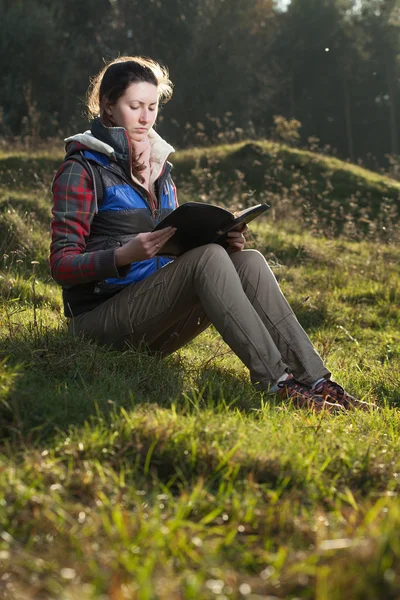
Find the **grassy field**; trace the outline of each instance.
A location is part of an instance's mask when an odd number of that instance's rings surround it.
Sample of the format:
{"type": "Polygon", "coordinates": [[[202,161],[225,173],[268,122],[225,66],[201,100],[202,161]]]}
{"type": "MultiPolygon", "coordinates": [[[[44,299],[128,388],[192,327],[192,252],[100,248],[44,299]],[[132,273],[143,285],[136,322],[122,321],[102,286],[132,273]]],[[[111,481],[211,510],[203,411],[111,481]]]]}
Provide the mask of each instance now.
{"type": "Polygon", "coordinates": [[[264,143],[254,144],[180,153],[175,161],[177,178],[181,180],[181,200],[193,199],[194,181],[201,187],[201,199],[239,204],[268,198],[274,210],[249,231],[249,245],[265,253],[298,317],[336,378],[352,393],[381,407],[380,411],[332,416],[316,415],[273,404],[251,388],[246,370],[211,328],[186,348],[163,361],[131,350],[121,353],[68,338],[58,288],[50,279],[47,266],[51,199],[48,185],[62,154],[3,154],[0,158],[0,595],[4,600],[146,600],[243,599],[394,600],[400,597],[400,307],[399,182],[326,157],[264,143]],[[267,193],[251,176],[265,158],[263,182],[271,182],[267,193]],[[237,160],[229,186],[225,175],[233,160],[237,160]]]}

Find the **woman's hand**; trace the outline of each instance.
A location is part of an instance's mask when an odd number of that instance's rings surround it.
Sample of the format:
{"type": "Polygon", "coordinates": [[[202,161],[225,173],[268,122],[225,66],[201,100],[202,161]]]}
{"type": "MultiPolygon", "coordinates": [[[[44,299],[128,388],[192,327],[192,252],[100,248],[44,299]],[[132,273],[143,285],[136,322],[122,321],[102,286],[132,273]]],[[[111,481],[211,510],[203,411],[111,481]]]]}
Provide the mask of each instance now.
{"type": "Polygon", "coordinates": [[[243,232],[246,228],[241,231],[232,231],[228,232],[227,237],[227,241],[229,245],[228,251],[232,252],[243,251],[246,241],[243,232]]]}
{"type": "Polygon", "coordinates": [[[171,227],[167,227],[160,230],[153,232],[140,233],[134,238],[119,248],[115,250],[116,264],[117,267],[144,260],[154,257],[163,245],[174,235],[176,228],[171,227]]]}

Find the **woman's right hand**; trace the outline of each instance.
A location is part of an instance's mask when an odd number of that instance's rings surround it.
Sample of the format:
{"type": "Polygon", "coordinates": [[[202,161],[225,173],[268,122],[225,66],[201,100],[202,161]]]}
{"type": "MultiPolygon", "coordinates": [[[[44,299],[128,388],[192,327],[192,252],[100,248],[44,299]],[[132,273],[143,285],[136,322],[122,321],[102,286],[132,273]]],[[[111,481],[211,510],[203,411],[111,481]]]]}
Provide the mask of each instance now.
{"type": "Polygon", "coordinates": [[[155,256],[163,245],[174,235],[176,228],[171,227],[167,227],[160,230],[153,232],[140,233],[134,238],[119,248],[117,248],[115,252],[116,266],[119,267],[135,262],[146,260],[155,256]]]}

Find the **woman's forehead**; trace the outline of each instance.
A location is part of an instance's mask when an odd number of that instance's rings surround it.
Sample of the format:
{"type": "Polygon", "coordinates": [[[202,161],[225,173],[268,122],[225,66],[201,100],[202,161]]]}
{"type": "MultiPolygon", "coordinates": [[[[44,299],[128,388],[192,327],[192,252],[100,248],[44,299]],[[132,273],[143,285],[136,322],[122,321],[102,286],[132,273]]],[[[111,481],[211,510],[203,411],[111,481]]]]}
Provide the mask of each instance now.
{"type": "Polygon", "coordinates": [[[158,88],[153,84],[146,82],[136,82],[130,84],[126,89],[123,95],[124,99],[128,101],[137,101],[151,104],[158,101],[158,88]]]}

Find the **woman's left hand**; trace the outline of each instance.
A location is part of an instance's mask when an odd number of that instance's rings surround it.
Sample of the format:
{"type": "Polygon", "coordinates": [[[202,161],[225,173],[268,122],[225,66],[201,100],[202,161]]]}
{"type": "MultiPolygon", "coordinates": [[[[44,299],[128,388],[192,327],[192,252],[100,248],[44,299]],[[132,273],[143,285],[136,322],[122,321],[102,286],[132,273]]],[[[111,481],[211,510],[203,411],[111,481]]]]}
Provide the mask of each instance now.
{"type": "Polygon", "coordinates": [[[246,240],[242,232],[236,231],[230,231],[227,235],[227,241],[229,245],[229,251],[232,252],[242,251],[244,248],[246,240]]]}

